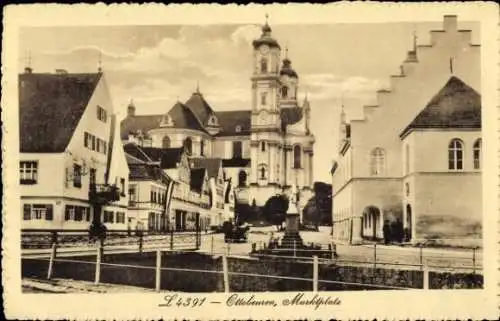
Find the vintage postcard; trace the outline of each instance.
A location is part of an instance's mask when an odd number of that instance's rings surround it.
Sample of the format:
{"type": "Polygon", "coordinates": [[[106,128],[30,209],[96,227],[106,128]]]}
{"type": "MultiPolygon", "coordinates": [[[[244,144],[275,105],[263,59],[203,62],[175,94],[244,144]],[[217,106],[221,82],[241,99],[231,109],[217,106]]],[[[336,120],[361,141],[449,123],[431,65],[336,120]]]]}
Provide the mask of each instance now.
{"type": "Polygon", "coordinates": [[[499,12],[497,4],[479,3],[404,4],[368,3],[247,5],[14,5],[5,7],[2,60],[3,260],[4,311],[8,319],[191,319],[206,320],[253,319],[448,319],[455,318],[496,319],[500,311],[498,267],[499,188],[498,57],[499,12]]]}

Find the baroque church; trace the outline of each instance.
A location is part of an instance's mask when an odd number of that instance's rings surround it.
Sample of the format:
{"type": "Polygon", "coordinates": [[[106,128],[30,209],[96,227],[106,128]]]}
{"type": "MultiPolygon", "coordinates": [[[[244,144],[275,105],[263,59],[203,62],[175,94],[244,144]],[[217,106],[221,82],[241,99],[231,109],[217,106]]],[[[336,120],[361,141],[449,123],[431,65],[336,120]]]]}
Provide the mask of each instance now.
{"type": "Polygon", "coordinates": [[[224,176],[235,188],[238,201],[263,206],[271,196],[284,193],[289,194],[293,186],[297,186],[301,209],[312,195],[313,177],[313,148],[315,140],[310,128],[311,107],[306,97],[300,105],[297,99],[299,87],[299,77],[285,51],[285,58],[281,59],[282,47],[272,35],[272,30],[267,21],[262,27],[262,35],[253,41],[253,64],[251,74],[251,107],[228,111],[220,111],[212,107],[198,88],[185,102],[178,101],[163,114],[151,115],[141,115],[137,113],[137,108],[133,102],[129,104],[126,118],[121,123],[121,139],[124,144],[134,143],[142,147],[152,147],[166,149],[182,147],[191,158],[221,159],[224,176]]]}

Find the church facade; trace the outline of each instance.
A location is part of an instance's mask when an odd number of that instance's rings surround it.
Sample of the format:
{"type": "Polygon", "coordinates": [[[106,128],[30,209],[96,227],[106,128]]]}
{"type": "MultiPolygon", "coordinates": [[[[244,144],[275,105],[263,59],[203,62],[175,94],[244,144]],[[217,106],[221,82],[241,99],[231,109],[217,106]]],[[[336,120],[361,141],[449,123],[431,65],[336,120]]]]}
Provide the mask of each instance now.
{"type": "Polygon", "coordinates": [[[261,36],[253,41],[253,65],[251,71],[249,95],[251,99],[251,107],[228,111],[219,111],[211,106],[198,88],[185,102],[178,101],[162,114],[152,115],[140,115],[136,113],[138,108],[131,101],[126,117],[121,123],[121,137],[123,143],[135,142],[143,147],[168,148],[184,147],[190,158],[222,159],[224,180],[230,181],[235,191],[237,200],[261,206],[272,196],[279,193],[289,193],[293,184],[301,190],[301,199],[304,204],[312,196],[313,176],[313,148],[315,140],[310,129],[310,117],[311,109],[307,97],[300,105],[297,99],[299,87],[299,76],[293,68],[288,57],[281,58],[281,48],[277,40],[272,37],[272,30],[266,21],[261,36]]]}
{"type": "Polygon", "coordinates": [[[443,30],[431,30],[431,44],[417,45],[415,36],[413,50],[409,51],[400,69],[400,74],[391,76],[391,88],[379,90],[377,94],[377,104],[363,107],[364,117],[347,122],[345,112],[341,113],[341,138],[339,154],[331,172],[333,188],[333,239],[339,242],[358,244],[366,240],[381,240],[384,236],[383,223],[402,222],[406,241],[413,243],[433,241],[450,244],[480,244],[482,220],[481,168],[482,164],[481,137],[481,89],[480,46],[471,43],[471,30],[459,30],[456,16],[444,16],[443,30]]]}

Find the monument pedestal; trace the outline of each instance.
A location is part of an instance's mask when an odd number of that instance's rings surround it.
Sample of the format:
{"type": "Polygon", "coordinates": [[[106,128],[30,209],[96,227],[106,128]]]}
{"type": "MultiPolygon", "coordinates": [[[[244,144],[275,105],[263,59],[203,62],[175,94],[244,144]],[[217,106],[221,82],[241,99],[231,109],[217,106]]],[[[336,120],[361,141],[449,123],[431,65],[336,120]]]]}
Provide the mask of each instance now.
{"type": "Polygon", "coordinates": [[[286,226],[285,233],[282,240],[282,246],[288,248],[299,248],[303,246],[303,241],[299,233],[299,213],[287,213],[286,218],[286,226]]]}

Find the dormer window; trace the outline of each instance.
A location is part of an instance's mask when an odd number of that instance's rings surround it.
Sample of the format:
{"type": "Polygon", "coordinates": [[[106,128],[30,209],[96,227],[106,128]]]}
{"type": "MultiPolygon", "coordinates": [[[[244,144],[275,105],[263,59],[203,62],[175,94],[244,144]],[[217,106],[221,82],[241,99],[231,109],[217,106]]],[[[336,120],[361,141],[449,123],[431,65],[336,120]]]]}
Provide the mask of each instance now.
{"type": "Polygon", "coordinates": [[[240,125],[237,125],[235,128],[235,132],[240,133],[241,131],[242,130],[240,125]]]}
{"type": "Polygon", "coordinates": [[[171,118],[170,115],[166,114],[165,116],[164,114],[160,123],[160,127],[169,127],[173,126],[173,123],[171,118]]]}
{"type": "Polygon", "coordinates": [[[217,126],[218,124],[218,123],[217,119],[215,115],[211,115],[209,119],[208,120],[208,125],[213,126],[217,126]]]}

